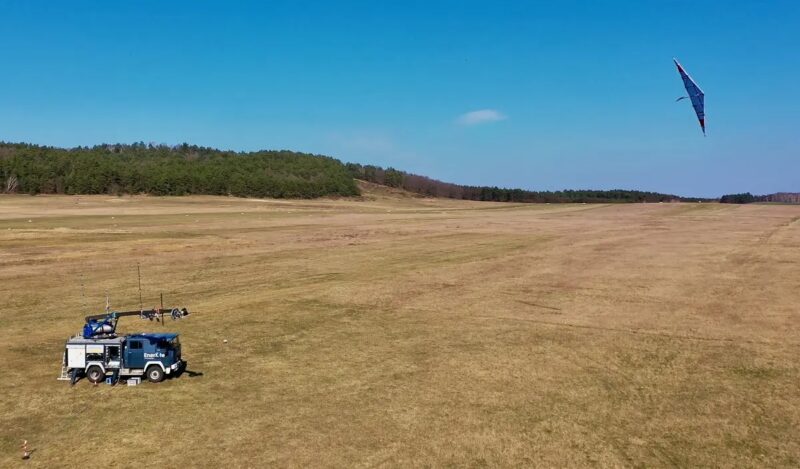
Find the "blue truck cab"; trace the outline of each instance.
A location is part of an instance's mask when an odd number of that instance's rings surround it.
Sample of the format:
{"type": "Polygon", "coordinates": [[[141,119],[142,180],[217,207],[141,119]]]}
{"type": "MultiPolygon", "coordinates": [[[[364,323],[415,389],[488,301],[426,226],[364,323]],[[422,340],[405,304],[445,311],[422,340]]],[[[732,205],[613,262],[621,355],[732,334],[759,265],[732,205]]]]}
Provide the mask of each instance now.
{"type": "Polygon", "coordinates": [[[122,363],[126,369],[136,369],[151,370],[152,374],[145,371],[148,380],[157,382],[164,378],[152,370],[159,369],[168,375],[180,369],[184,363],[181,358],[181,347],[178,333],[139,333],[125,336],[125,343],[122,363]]]}

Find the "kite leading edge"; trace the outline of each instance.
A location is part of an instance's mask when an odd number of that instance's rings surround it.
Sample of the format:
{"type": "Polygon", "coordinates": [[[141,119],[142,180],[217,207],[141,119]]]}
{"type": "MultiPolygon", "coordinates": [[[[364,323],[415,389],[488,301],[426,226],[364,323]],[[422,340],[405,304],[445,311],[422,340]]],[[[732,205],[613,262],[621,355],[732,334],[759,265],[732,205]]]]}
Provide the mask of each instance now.
{"type": "Polygon", "coordinates": [[[696,83],[687,73],[681,65],[676,59],[673,59],[676,66],[680,74],[687,92],[689,96],[678,98],[677,101],[688,98],[690,99],[704,135],[705,137],[705,124],[704,101],[704,94],[703,92],[696,83]]]}

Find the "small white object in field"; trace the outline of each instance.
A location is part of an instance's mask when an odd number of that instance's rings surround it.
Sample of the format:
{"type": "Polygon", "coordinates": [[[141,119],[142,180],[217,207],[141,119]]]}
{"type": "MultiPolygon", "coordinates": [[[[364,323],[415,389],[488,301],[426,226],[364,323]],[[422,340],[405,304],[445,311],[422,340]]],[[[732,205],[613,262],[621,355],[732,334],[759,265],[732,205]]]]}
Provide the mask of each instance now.
{"type": "Polygon", "coordinates": [[[113,216],[110,218],[115,219],[115,217],[113,216]]]}
{"type": "Polygon", "coordinates": [[[223,343],[227,344],[228,343],[227,339],[223,339],[223,343]]]}
{"type": "Polygon", "coordinates": [[[30,219],[29,218],[28,223],[32,223],[32,220],[30,219]]]}

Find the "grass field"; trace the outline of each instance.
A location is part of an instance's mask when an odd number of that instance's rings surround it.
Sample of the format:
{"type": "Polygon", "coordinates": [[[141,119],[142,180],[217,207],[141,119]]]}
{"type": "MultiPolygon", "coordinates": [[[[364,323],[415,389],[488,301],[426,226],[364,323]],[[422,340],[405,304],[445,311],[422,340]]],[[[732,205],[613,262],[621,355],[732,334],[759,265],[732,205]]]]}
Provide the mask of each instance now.
{"type": "Polygon", "coordinates": [[[298,467],[431,466],[631,466],[798,467],[800,453],[800,206],[697,204],[575,205],[517,205],[419,199],[373,189],[364,200],[271,201],[204,197],[200,198],[0,196],[0,467],[21,467],[19,444],[27,438],[35,452],[26,466],[298,467]],[[145,306],[153,306],[162,290],[168,303],[187,307],[194,313],[183,321],[159,325],[128,317],[119,322],[123,331],[164,330],[182,333],[183,353],[195,375],[136,387],[75,385],[57,380],[65,340],[81,328],[86,302],[94,313],[102,312],[107,291],[115,309],[138,309],[136,263],[141,263],[145,306]]]}

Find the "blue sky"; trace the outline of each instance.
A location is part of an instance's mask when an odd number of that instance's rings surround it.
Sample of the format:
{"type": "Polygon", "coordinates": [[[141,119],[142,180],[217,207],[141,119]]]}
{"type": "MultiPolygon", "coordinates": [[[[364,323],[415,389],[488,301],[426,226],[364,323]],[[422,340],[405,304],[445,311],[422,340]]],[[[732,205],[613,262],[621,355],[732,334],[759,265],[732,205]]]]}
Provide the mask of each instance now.
{"type": "Polygon", "coordinates": [[[67,146],[140,141],[173,144],[184,142],[233,150],[288,149],[326,154],[348,161],[390,166],[457,183],[509,186],[541,190],[569,188],[629,188],[702,196],[736,192],[800,191],[800,1],[703,1],[391,2],[225,2],[221,1],[39,2],[0,0],[0,57],[0,140],[67,146]],[[673,102],[684,90],[671,58],[677,57],[706,93],[708,137],[703,138],[688,100],[673,102]]]}

